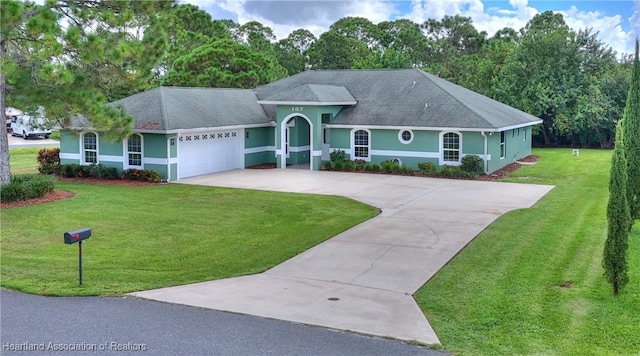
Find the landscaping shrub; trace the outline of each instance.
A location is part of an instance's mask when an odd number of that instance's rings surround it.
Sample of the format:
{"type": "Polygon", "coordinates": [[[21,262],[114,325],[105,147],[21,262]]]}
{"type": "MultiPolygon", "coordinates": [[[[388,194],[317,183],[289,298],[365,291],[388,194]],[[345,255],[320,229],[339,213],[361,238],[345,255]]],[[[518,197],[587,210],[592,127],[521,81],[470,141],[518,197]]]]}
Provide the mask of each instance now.
{"type": "Polygon", "coordinates": [[[39,165],[38,169],[41,174],[57,174],[60,167],[60,159],[59,155],[60,153],[60,149],[56,147],[51,149],[45,148],[40,149],[38,153],[37,160],[39,165]]]}
{"type": "Polygon", "coordinates": [[[477,177],[477,174],[475,173],[464,171],[458,166],[443,165],[441,171],[437,175],[444,177],[451,178],[474,179],[477,177]]]}
{"type": "Polygon", "coordinates": [[[157,183],[161,182],[161,177],[160,173],[154,170],[149,170],[127,169],[121,174],[121,179],[125,179],[142,181],[147,182],[157,183]]]}
{"type": "Polygon", "coordinates": [[[330,160],[333,162],[345,161],[346,159],[346,154],[344,150],[343,150],[337,149],[339,150],[333,150],[330,154],[330,160]]]}
{"type": "Polygon", "coordinates": [[[361,159],[357,159],[353,161],[354,165],[354,169],[358,171],[362,171],[365,169],[366,161],[361,159]]]}
{"type": "Polygon", "coordinates": [[[380,165],[376,163],[373,163],[371,166],[371,171],[375,172],[379,172],[381,169],[380,165]]]}
{"type": "Polygon", "coordinates": [[[421,162],[423,163],[418,163],[418,168],[421,173],[430,174],[435,174],[437,171],[436,166],[434,163],[430,162],[421,162]]]}
{"type": "Polygon", "coordinates": [[[477,176],[483,172],[483,163],[484,163],[483,159],[476,155],[467,155],[461,158],[461,165],[460,167],[462,171],[475,174],[477,176]]]}
{"type": "Polygon", "coordinates": [[[386,160],[380,163],[381,170],[387,173],[398,173],[402,170],[398,162],[390,160],[386,160]]]}
{"type": "Polygon", "coordinates": [[[345,163],[343,160],[336,160],[338,161],[333,161],[333,165],[335,170],[340,171],[344,169],[345,163]]]}
{"type": "Polygon", "coordinates": [[[332,170],[334,167],[333,162],[331,161],[323,161],[323,166],[325,170],[332,170]]]}
{"type": "Polygon", "coordinates": [[[86,176],[85,171],[85,167],[87,167],[88,166],[83,166],[79,164],[63,164],[65,165],[61,165],[59,171],[59,175],[60,175],[67,178],[72,178],[86,176]]]}
{"type": "Polygon", "coordinates": [[[409,175],[413,174],[414,170],[412,167],[406,165],[402,165],[400,168],[400,171],[402,174],[409,175]]]}
{"type": "Polygon", "coordinates": [[[356,169],[356,165],[354,161],[349,160],[345,160],[344,163],[343,170],[346,171],[355,171],[356,169]]]}
{"type": "Polygon", "coordinates": [[[98,178],[107,180],[112,179],[117,179],[118,177],[117,169],[114,167],[107,167],[101,164],[97,164],[99,165],[94,165],[88,166],[89,168],[88,176],[94,178],[98,178]]]}
{"type": "Polygon", "coordinates": [[[20,175],[12,176],[10,183],[0,186],[0,201],[5,202],[13,202],[17,201],[43,197],[48,193],[53,191],[55,187],[53,178],[48,175],[37,174],[39,175],[20,175]]]}

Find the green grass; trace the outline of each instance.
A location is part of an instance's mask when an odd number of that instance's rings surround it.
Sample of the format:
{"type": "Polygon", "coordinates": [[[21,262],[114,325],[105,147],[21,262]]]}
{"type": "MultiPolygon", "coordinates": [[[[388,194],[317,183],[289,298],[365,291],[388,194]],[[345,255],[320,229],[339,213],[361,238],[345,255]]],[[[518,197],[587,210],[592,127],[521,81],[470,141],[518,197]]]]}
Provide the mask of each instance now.
{"type": "Polygon", "coordinates": [[[629,239],[629,283],[618,297],[613,296],[611,288],[604,279],[601,261],[607,226],[606,207],[608,200],[608,181],[611,152],[602,150],[580,150],[580,157],[572,156],[569,149],[540,149],[533,152],[541,156],[537,165],[524,167],[513,173],[506,181],[528,183],[551,184],[557,186],[532,208],[510,212],[494,222],[416,294],[416,298],[447,351],[462,355],[619,355],[640,354],[640,224],[636,224],[629,239]]]}
{"type": "Polygon", "coordinates": [[[34,147],[32,148],[13,148],[9,149],[11,169],[11,174],[38,174],[38,165],[37,160],[38,152],[42,147],[34,147]]]}
{"type": "MultiPolygon", "coordinates": [[[[330,196],[292,194],[172,184],[140,187],[129,187],[58,182],[55,188],[74,192],[76,197],[56,202],[3,210],[0,216],[0,260],[1,286],[30,293],[49,295],[118,295],[128,292],[183,284],[262,272],[377,214],[378,209],[345,198],[330,196]],[[77,245],[64,245],[63,232],[86,226],[92,227],[92,237],[83,243],[83,286],[78,286],[77,245]]],[[[31,154],[23,149],[11,149],[13,171],[31,159],[24,159],[31,154]]]]}

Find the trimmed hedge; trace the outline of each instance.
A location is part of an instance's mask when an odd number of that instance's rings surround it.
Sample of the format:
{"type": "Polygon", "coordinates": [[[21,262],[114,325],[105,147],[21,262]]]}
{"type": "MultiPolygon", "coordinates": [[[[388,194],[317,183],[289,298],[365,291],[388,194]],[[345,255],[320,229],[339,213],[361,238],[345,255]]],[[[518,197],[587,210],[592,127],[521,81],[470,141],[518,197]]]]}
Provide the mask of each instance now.
{"type": "Polygon", "coordinates": [[[118,179],[117,169],[114,167],[107,167],[100,164],[96,165],[64,164],[66,165],[60,165],[60,167],[57,174],[63,177],[70,178],[89,178],[112,179],[118,179]]]}
{"type": "Polygon", "coordinates": [[[53,191],[55,186],[53,177],[48,175],[36,174],[34,175],[15,175],[11,177],[10,183],[0,186],[0,202],[11,202],[40,198],[53,191]]]}
{"type": "Polygon", "coordinates": [[[119,179],[126,180],[124,179],[156,183],[161,182],[161,176],[159,172],[154,170],[150,170],[128,169],[124,171],[119,176],[116,167],[107,167],[101,164],[93,165],[67,164],[60,165],[57,175],[68,178],[96,178],[108,180],[119,179]]]}
{"type": "Polygon", "coordinates": [[[337,160],[323,161],[322,165],[325,170],[356,172],[380,173],[404,175],[416,176],[437,177],[465,179],[475,180],[479,175],[477,171],[482,170],[483,162],[480,157],[473,155],[468,155],[463,158],[466,164],[459,166],[452,166],[444,165],[439,170],[433,162],[424,162],[418,163],[418,171],[409,166],[399,164],[399,162],[392,160],[386,160],[380,163],[367,163],[362,160],[337,160]]]}

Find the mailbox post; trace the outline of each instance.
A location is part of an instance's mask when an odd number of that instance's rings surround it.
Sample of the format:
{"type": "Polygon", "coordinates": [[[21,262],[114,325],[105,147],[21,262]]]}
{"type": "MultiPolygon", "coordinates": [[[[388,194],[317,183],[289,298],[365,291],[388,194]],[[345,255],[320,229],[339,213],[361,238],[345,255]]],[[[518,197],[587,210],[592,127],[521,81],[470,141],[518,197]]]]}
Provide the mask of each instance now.
{"type": "Polygon", "coordinates": [[[89,238],[91,235],[91,228],[83,228],[67,232],[64,233],[64,240],[65,244],[72,244],[78,242],[79,269],[79,285],[82,285],[82,241],[89,238]]]}

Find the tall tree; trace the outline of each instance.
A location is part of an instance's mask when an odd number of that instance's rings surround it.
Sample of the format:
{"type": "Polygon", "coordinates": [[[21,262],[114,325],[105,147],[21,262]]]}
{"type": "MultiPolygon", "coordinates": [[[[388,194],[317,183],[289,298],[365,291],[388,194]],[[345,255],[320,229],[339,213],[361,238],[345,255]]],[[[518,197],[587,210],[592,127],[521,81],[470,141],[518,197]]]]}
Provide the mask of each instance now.
{"type": "Polygon", "coordinates": [[[574,101],[568,103],[566,109],[559,113],[554,123],[554,127],[560,135],[564,135],[566,140],[574,146],[588,147],[589,143],[606,141],[608,136],[613,136],[615,131],[615,121],[620,119],[621,115],[616,115],[614,106],[618,105],[616,97],[612,97],[613,92],[607,87],[610,83],[610,77],[615,75],[616,56],[612,49],[597,38],[598,34],[589,29],[578,31],[575,38],[579,59],[579,71],[577,75],[580,79],[572,90],[575,94],[574,101]]]}
{"type": "MultiPolygon", "coordinates": [[[[190,4],[181,4],[176,6],[161,17],[167,32],[169,45],[165,55],[159,67],[156,80],[161,81],[166,72],[170,70],[173,63],[177,58],[187,54],[197,47],[203,44],[216,39],[227,39],[231,38],[231,31],[228,22],[220,20],[212,20],[211,15],[195,6],[190,4]]],[[[235,25],[231,20],[226,20],[228,21],[235,25]]]]}
{"type": "Polygon", "coordinates": [[[427,39],[430,41],[427,51],[427,61],[426,70],[439,76],[457,83],[459,77],[464,71],[463,61],[465,56],[470,55],[477,54],[486,41],[486,32],[478,32],[473,25],[470,17],[465,17],[457,15],[453,16],[446,15],[441,21],[430,19],[424,22],[421,26],[427,39]]]}
{"type": "Polygon", "coordinates": [[[628,176],[627,194],[631,215],[634,220],[640,218],[640,72],[639,49],[638,39],[636,39],[632,78],[624,112],[623,121],[623,131],[627,161],[627,167],[626,172],[628,176]]]}
{"type": "Polygon", "coordinates": [[[555,120],[562,115],[569,115],[568,109],[577,99],[585,82],[585,77],[580,68],[581,59],[578,44],[575,39],[575,34],[567,25],[561,15],[548,11],[534,17],[523,29],[520,41],[515,51],[508,57],[504,66],[494,81],[493,91],[498,100],[541,118],[543,122],[540,130],[546,145],[557,144],[558,129],[555,120]]]}
{"type": "Polygon", "coordinates": [[[295,74],[305,70],[309,64],[309,60],[308,51],[311,46],[317,39],[311,32],[305,29],[299,29],[294,31],[286,38],[279,41],[276,45],[276,55],[279,62],[284,68],[286,68],[289,75],[295,74]]]}
{"type": "MultiPolygon", "coordinates": [[[[422,33],[419,25],[407,19],[401,19],[393,21],[387,21],[379,23],[377,27],[381,30],[382,45],[384,48],[384,54],[388,57],[392,56],[400,59],[403,62],[397,63],[395,67],[402,67],[407,68],[424,66],[426,58],[427,40],[422,33]]],[[[384,66],[389,68],[389,65],[384,66]]]]}
{"type": "Polygon", "coordinates": [[[626,195],[627,181],[625,147],[626,143],[623,138],[623,134],[620,129],[620,124],[616,133],[616,141],[611,162],[611,168],[609,186],[609,200],[607,208],[607,218],[608,224],[607,237],[604,248],[603,257],[603,264],[606,279],[612,286],[614,295],[618,295],[619,291],[628,283],[628,277],[627,272],[628,268],[627,257],[629,228],[632,221],[626,195]]]}
{"type": "Polygon", "coordinates": [[[329,30],[323,33],[318,40],[313,44],[309,50],[310,63],[314,68],[321,69],[339,69],[362,68],[371,68],[380,66],[380,59],[383,53],[382,40],[382,33],[379,28],[367,19],[356,17],[345,17],[332,24],[329,30]]]}
{"type": "Polygon", "coordinates": [[[171,70],[167,74],[164,80],[164,85],[179,86],[211,87],[230,88],[252,88],[281,78],[286,75],[286,70],[270,57],[247,46],[228,39],[213,41],[196,48],[190,53],[176,59],[171,70]]]}
{"type": "MultiPolygon", "coordinates": [[[[158,14],[173,5],[173,1],[134,1],[106,0],[102,1],[50,0],[43,5],[13,0],[2,0],[0,5],[0,118],[5,122],[5,106],[7,102],[26,111],[34,111],[37,106],[44,106],[48,118],[59,119],[63,124],[74,115],[80,114],[89,119],[92,127],[116,137],[125,137],[131,130],[132,118],[119,109],[104,106],[107,101],[119,98],[145,88],[166,47],[166,40],[163,29],[158,20],[158,14]]],[[[0,185],[10,181],[9,156],[5,125],[0,125],[0,185]]]]}

